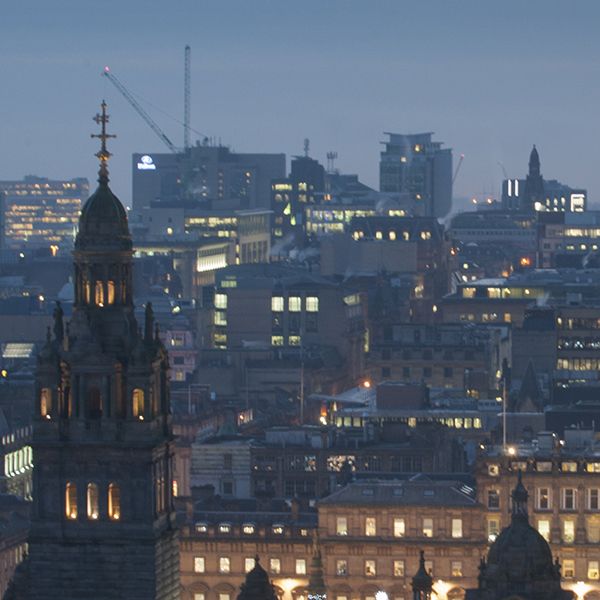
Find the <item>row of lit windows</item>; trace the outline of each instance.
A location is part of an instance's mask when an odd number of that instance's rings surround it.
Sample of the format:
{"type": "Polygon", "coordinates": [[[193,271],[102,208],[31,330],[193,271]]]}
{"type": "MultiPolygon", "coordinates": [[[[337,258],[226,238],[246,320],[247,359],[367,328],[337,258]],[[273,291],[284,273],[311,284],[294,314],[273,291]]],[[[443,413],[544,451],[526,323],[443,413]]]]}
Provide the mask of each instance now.
{"type": "MultiPolygon", "coordinates": [[[[91,418],[100,418],[102,411],[102,393],[99,387],[93,386],[88,391],[88,416],[91,418]]],[[[144,390],[137,388],[132,391],[132,415],[139,420],[144,420],[145,400],[144,390]]],[[[53,405],[51,388],[42,388],[40,395],[40,412],[41,416],[49,420],[52,418],[52,409],[53,405]]]]}
{"type": "MultiPolygon", "coordinates": [[[[229,534],[233,532],[233,524],[229,522],[222,522],[217,527],[217,532],[220,534],[229,534]]],[[[244,523],[241,528],[242,533],[246,535],[251,535],[257,533],[257,527],[255,523],[244,523]]],[[[197,522],[195,525],[195,531],[198,533],[208,533],[209,524],[205,522],[197,522]]],[[[283,535],[284,531],[284,524],[274,524],[271,528],[271,533],[274,535],[283,535]]],[[[308,529],[302,529],[299,533],[303,536],[308,536],[308,529]]]]}
{"type": "MultiPolygon", "coordinates": [[[[284,336],[279,335],[271,336],[271,346],[285,346],[285,340],[284,336]]],[[[288,337],[288,345],[297,347],[301,346],[301,336],[297,335],[292,335],[288,337]]]]}
{"type": "Polygon", "coordinates": [[[587,317],[579,318],[567,318],[557,317],[557,323],[558,329],[581,330],[596,329],[600,329],[600,319],[587,317]]]}
{"type": "MultiPolygon", "coordinates": [[[[224,574],[232,573],[231,557],[218,557],[218,572],[224,574]]],[[[194,573],[206,573],[206,561],[205,557],[196,556],[194,559],[194,573]]],[[[307,563],[306,559],[295,559],[295,566],[294,573],[297,575],[307,575],[307,563]]],[[[269,558],[269,569],[272,574],[281,574],[281,558],[269,558]]],[[[255,566],[255,558],[244,558],[244,572],[248,574],[255,566]]]]}
{"type": "Polygon", "coordinates": [[[586,371],[596,371],[600,369],[600,359],[586,358],[571,358],[565,359],[559,358],[557,361],[557,370],[586,371]]]}
{"type": "MultiPolygon", "coordinates": [[[[560,508],[563,510],[577,510],[578,506],[578,490],[575,488],[561,488],[560,493],[560,508]]],[[[535,507],[539,510],[551,510],[553,506],[552,503],[552,489],[548,487],[538,487],[535,492],[535,507]]],[[[586,509],[596,511],[600,510],[600,490],[596,488],[588,488],[586,491],[586,509]]],[[[500,489],[489,489],[487,492],[487,506],[492,509],[496,509],[500,508],[500,489]]]]}
{"type": "MultiPolygon", "coordinates": [[[[302,308],[302,298],[298,296],[289,296],[288,301],[288,312],[301,312],[302,308]]],[[[306,312],[318,312],[319,308],[319,301],[318,297],[308,296],[305,299],[305,308],[306,312]]],[[[271,310],[274,312],[284,312],[285,300],[282,296],[273,296],[271,299],[271,310]]]]}
{"type": "Polygon", "coordinates": [[[6,477],[14,477],[18,475],[23,474],[29,469],[33,468],[33,462],[32,449],[30,446],[26,446],[14,452],[7,453],[4,458],[4,473],[6,477]]]}
{"type": "MultiPolygon", "coordinates": [[[[366,517],[364,521],[363,535],[369,537],[376,536],[378,531],[377,524],[377,519],[374,517],[366,517]]],[[[420,531],[422,537],[433,538],[434,530],[434,523],[433,518],[422,518],[420,531]]],[[[406,526],[404,518],[397,517],[393,519],[393,537],[404,537],[406,533],[406,526]]],[[[336,534],[339,536],[348,536],[348,517],[336,517],[336,534]]],[[[463,524],[462,519],[456,518],[452,518],[451,536],[454,538],[463,538],[463,524]]]]}
{"type": "MultiPolygon", "coordinates": [[[[65,513],[68,518],[74,520],[78,518],[78,506],[77,487],[75,483],[70,482],[66,484],[65,495],[65,513]]],[[[90,482],[87,486],[87,507],[86,511],[88,519],[96,521],[99,517],[99,489],[97,484],[90,482]]],[[[111,520],[120,520],[120,490],[118,484],[112,482],[108,488],[108,515],[111,520]]]]}

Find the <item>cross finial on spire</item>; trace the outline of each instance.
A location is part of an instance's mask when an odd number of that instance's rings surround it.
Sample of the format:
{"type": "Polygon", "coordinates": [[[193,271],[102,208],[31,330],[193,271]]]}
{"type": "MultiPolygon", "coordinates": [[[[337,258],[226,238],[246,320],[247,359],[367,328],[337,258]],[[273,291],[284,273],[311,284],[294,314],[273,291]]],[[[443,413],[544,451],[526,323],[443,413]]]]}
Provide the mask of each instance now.
{"type": "Polygon", "coordinates": [[[101,163],[99,174],[100,175],[99,182],[108,182],[107,160],[113,155],[106,149],[106,139],[111,138],[116,138],[116,135],[111,135],[106,133],[106,125],[109,120],[109,115],[106,114],[106,103],[103,99],[102,104],[102,114],[98,113],[96,115],[93,119],[96,123],[102,126],[100,134],[91,134],[91,138],[99,138],[102,142],[101,150],[94,155],[100,159],[101,163]]]}

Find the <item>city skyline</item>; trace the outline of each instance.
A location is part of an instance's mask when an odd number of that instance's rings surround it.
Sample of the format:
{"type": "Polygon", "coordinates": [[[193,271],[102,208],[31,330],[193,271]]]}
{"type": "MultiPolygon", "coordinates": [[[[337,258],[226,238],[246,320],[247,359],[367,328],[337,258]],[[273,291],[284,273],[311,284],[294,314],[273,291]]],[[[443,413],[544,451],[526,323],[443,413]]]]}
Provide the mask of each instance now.
{"type": "MultiPolygon", "coordinates": [[[[101,73],[106,65],[131,92],[143,99],[142,105],[176,145],[183,145],[183,127],[151,107],[146,101],[181,121],[183,117],[183,61],[185,44],[192,47],[192,91],[191,124],[193,129],[239,152],[283,152],[289,157],[303,153],[303,138],[310,139],[310,155],[325,164],[327,151],[338,151],[337,168],[346,173],[357,173],[364,183],[378,189],[379,154],[385,131],[401,133],[433,132],[454,153],[454,170],[462,153],[466,155],[455,183],[454,197],[501,197],[502,162],[509,177],[524,177],[532,144],[539,148],[543,176],[588,189],[592,208],[600,194],[600,179],[589,160],[598,128],[593,119],[598,87],[595,81],[597,45],[592,29],[600,13],[596,3],[525,5],[515,2],[412,5],[406,2],[350,3],[280,3],[261,1],[250,6],[237,1],[226,4],[180,2],[167,14],[152,0],[140,6],[82,7],[66,0],[53,3],[52,10],[34,0],[3,8],[2,75],[7,82],[4,97],[5,116],[0,131],[5,143],[2,154],[3,179],[20,179],[28,173],[52,178],[95,177],[91,119],[101,98],[106,99],[116,140],[111,140],[112,159],[110,166],[112,184],[127,204],[131,195],[131,155],[135,152],[165,152],[163,144],[101,73]]],[[[192,142],[202,136],[192,132],[192,142]]]]}

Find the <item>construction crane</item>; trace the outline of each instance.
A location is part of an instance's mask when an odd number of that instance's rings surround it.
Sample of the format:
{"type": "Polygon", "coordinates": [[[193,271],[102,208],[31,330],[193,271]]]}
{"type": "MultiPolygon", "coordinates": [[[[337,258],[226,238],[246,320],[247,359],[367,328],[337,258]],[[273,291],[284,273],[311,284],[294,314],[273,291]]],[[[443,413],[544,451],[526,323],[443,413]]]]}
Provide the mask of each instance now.
{"type": "Polygon", "coordinates": [[[497,163],[500,165],[504,175],[505,179],[508,179],[508,176],[502,162],[500,161],[497,163]]]}
{"type": "Polygon", "coordinates": [[[462,153],[458,164],[456,169],[452,180],[452,183],[453,185],[456,179],[462,163],[465,157],[464,153],[463,155],[462,153]]]}
{"type": "MultiPolygon", "coordinates": [[[[131,94],[118,80],[110,71],[108,67],[105,67],[105,70],[102,74],[108,78],[109,80],[157,135],[168,147],[173,154],[180,154],[180,150],[173,144],[160,128],[139,104],[131,94]]],[[[187,133],[189,144],[189,121],[185,130],[187,133]]],[[[187,107],[188,115],[189,117],[189,104],[187,107]]],[[[186,60],[187,58],[187,49],[186,51],[186,60]]]]}
{"type": "Polygon", "coordinates": [[[184,151],[187,152],[190,147],[190,107],[191,85],[191,50],[189,45],[185,45],[185,52],[184,75],[184,151]]]}

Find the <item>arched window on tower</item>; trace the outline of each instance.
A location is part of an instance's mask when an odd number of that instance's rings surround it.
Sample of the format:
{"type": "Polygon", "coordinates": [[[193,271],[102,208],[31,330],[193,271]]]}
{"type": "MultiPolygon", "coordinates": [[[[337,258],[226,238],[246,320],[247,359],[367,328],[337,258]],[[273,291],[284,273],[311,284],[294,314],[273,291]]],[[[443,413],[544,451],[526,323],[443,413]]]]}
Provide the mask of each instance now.
{"type": "Polygon", "coordinates": [[[66,484],[65,499],[65,508],[66,516],[71,519],[76,519],[78,514],[77,505],[77,486],[71,482],[66,484]]]}
{"type": "Polygon", "coordinates": [[[95,304],[100,307],[104,307],[104,291],[102,281],[96,281],[95,286],[95,304]]]}
{"type": "Polygon", "coordinates": [[[50,388],[43,388],[41,391],[40,404],[40,408],[41,416],[50,419],[52,410],[52,392],[50,388]]]}
{"type": "Polygon", "coordinates": [[[120,490],[118,484],[114,483],[109,484],[108,501],[108,505],[109,515],[110,519],[115,520],[120,520],[120,490]]]}
{"type": "Polygon", "coordinates": [[[113,305],[115,302],[115,286],[113,281],[108,281],[107,284],[107,301],[108,305],[113,305]]]}
{"type": "Polygon", "coordinates": [[[99,510],[98,495],[98,486],[94,483],[89,483],[87,487],[87,514],[88,518],[93,520],[98,519],[99,510]]]}
{"type": "Polygon", "coordinates": [[[133,394],[133,417],[140,420],[144,420],[144,394],[143,390],[139,389],[134,389],[133,394]]]}
{"type": "Polygon", "coordinates": [[[89,389],[88,398],[88,417],[91,419],[100,419],[102,415],[102,393],[98,387],[93,387],[89,389]]]}

